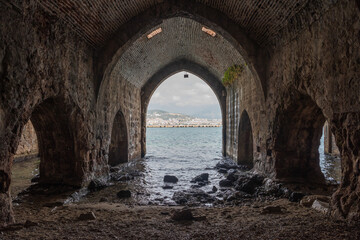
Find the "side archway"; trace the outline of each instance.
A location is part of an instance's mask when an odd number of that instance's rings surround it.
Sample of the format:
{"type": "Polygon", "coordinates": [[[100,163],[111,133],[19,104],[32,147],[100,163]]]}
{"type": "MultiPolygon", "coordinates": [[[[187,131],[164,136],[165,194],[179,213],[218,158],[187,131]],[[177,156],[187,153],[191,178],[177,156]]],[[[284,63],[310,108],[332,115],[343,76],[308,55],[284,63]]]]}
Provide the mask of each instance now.
{"type": "Polygon", "coordinates": [[[275,163],[275,177],[281,181],[311,183],[324,183],[325,179],[321,171],[319,160],[319,147],[322,134],[322,130],[325,120],[322,111],[314,101],[307,95],[299,93],[295,93],[291,103],[285,109],[281,110],[277,120],[277,131],[275,139],[274,151],[275,163]]]}
{"type": "Polygon", "coordinates": [[[38,105],[32,113],[30,119],[35,129],[38,139],[40,162],[40,182],[54,184],[66,184],[79,186],[82,184],[83,174],[80,161],[77,156],[76,151],[77,145],[75,133],[75,121],[79,121],[74,114],[74,111],[65,102],[62,98],[49,98],[38,105]]]}
{"type": "Polygon", "coordinates": [[[239,124],[238,137],[238,159],[237,157],[238,164],[246,165],[250,167],[253,167],[253,136],[250,118],[246,110],[244,110],[241,115],[239,124]]]}
{"type": "Polygon", "coordinates": [[[128,162],[128,136],[126,123],[125,118],[122,112],[120,111],[119,110],[114,119],[112,129],[110,146],[109,147],[109,158],[108,162],[110,166],[114,166],[118,165],[122,163],[128,162]]]}
{"type": "Polygon", "coordinates": [[[183,71],[187,71],[201,78],[205,82],[206,82],[213,91],[218,99],[222,115],[222,121],[223,125],[222,132],[222,149],[223,155],[225,154],[226,144],[226,90],[219,79],[212,74],[209,70],[197,63],[184,59],[182,59],[171,63],[167,65],[152,76],[144,85],[141,90],[141,144],[141,154],[143,158],[146,153],[146,118],[147,108],[152,95],[160,84],[170,76],[178,72],[183,71]]]}

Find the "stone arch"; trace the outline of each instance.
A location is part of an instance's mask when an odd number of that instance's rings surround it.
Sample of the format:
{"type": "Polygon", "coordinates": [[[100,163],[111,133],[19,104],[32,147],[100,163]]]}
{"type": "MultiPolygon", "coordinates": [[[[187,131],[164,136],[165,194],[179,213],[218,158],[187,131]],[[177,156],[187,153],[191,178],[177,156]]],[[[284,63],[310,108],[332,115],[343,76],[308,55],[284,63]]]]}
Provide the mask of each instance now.
{"type": "Polygon", "coordinates": [[[222,130],[223,154],[225,154],[226,144],[226,90],[219,79],[215,76],[208,70],[204,67],[194,62],[184,59],[170,63],[154,74],[146,83],[141,90],[141,122],[142,126],[141,131],[141,137],[142,149],[141,154],[143,158],[146,153],[146,118],[147,108],[152,95],[160,84],[170,76],[175,74],[181,71],[187,71],[201,78],[204,82],[208,84],[215,94],[218,99],[222,115],[223,128],[222,130]]]}
{"type": "Polygon", "coordinates": [[[75,132],[76,130],[75,121],[79,121],[75,115],[73,109],[61,98],[48,98],[34,108],[30,119],[35,129],[38,140],[40,163],[40,183],[60,184],[64,184],[80,186],[82,184],[83,176],[83,171],[76,152],[78,147],[75,132]]]}
{"type": "Polygon", "coordinates": [[[277,132],[275,138],[274,153],[275,161],[274,170],[276,179],[283,181],[293,182],[314,183],[324,183],[324,176],[321,171],[319,163],[319,147],[325,118],[319,106],[314,102],[310,96],[296,92],[292,98],[291,102],[288,106],[281,110],[277,117],[277,132]]]}
{"type": "Polygon", "coordinates": [[[128,135],[126,123],[125,118],[122,112],[119,110],[115,116],[113,122],[111,136],[111,140],[109,148],[109,157],[108,162],[110,166],[115,166],[121,163],[129,162],[128,161],[128,135]]]}
{"type": "Polygon", "coordinates": [[[265,79],[267,62],[269,58],[269,53],[250,38],[247,35],[244,30],[224,14],[218,10],[196,2],[188,0],[182,1],[166,1],[148,9],[132,19],[118,29],[111,39],[106,42],[102,48],[97,51],[97,60],[94,67],[96,71],[97,91],[98,98],[102,93],[101,89],[104,84],[102,82],[108,79],[120,56],[138,39],[160,24],[166,19],[177,17],[189,18],[206,26],[209,27],[222,36],[242,55],[249,68],[253,74],[255,79],[255,83],[261,94],[262,100],[265,101],[266,83],[265,79]]]}
{"type": "Polygon", "coordinates": [[[244,110],[241,115],[239,124],[238,133],[238,155],[237,160],[238,164],[247,165],[251,167],[253,167],[253,134],[252,130],[251,121],[248,114],[246,110],[244,110]]]}

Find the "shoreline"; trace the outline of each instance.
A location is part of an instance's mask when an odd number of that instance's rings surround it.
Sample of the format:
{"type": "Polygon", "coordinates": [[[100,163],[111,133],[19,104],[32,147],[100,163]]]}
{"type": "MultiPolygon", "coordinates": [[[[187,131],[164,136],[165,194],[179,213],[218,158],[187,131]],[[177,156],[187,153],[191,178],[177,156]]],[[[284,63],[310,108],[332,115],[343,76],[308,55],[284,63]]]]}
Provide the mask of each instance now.
{"type": "Polygon", "coordinates": [[[222,125],[154,125],[150,126],[146,126],[146,128],[215,128],[222,127],[222,125]]]}

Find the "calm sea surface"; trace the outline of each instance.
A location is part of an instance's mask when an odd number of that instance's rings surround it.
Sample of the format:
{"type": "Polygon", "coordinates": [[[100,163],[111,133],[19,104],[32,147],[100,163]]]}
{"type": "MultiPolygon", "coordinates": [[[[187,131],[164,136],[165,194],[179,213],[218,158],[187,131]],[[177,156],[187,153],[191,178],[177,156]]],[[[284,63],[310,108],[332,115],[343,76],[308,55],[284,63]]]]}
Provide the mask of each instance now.
{"type": "MultiPolygon", "coordinates": [[[[147,154],[144,162],[146,171],[145,174],[145,184],[150,188],[149,190],[170,199],[174,191],[189,189],[191,186],[190,180],[201,173],[209,173],[210,177],[210,184],[202,189],[206,191],[211,190],[213,185],[218,185],[219,180],[224,176],[218,173],[214,168],[217,162],[223,158],[221,152],[222,147],[221,128],[147,128],[147,154]],[[169,190],[163,190],[161,186],[164,186],[163,179],[164,175],[175,175],[179,180],[178,184],[174,184],[174,188],[169,190]]],[[[340,181],[340,159],[327,157],[323,152],[323,138],[319,149],[320,155],[320,164],[325,177],[332,180],[340,181]]]]}

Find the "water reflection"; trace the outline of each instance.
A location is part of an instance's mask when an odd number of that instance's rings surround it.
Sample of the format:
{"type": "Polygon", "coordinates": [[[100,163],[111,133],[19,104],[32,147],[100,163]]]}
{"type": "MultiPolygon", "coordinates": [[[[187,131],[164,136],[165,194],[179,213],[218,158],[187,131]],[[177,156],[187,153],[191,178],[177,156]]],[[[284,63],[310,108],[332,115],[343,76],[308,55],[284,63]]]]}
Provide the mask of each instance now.
{"type": "Polygon", "coordinates": [[[340,184],[341,178],[341,160],[339,157],[335,157],[324,153],[324,133],[321,139],[319,150],[320,164],[321,169],[326,179],[331,181],[335,181],[340,184]]]}

